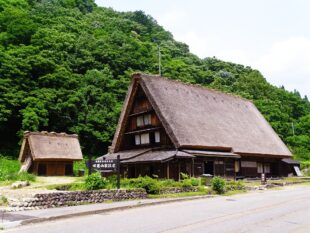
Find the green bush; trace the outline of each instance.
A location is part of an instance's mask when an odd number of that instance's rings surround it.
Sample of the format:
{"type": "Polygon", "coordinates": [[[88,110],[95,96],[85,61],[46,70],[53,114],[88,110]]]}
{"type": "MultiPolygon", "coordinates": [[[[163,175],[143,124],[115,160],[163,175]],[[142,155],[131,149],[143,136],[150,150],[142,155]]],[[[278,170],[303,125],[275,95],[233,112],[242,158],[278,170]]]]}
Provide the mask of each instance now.
{"type": "Polygon", "coordinates": [[[181,186],[184,187],[192,187],[192,183],[191,179],[185,179],[181,181],[181,186]]]}
{"type": "Polygon", "coordinates": [[[87,175],[88,173],[88,169],[85,162],[87,160],[81,160],[83,161],[78,161],[74,162],[73,169],[74,175],[77,176],[79,175],[79,170],[84,170],[84,175],[87,175]]]}
{"type": "Polygon", "coordinates": [[[165,180],[160,180],[160,183],[162,187],[180,187],[182,186],[181,182],[176,181],[172,179],[163,179],[165,180]]]}
{"type": "Polygon", "coordinates": [[[213,178],[211,182],[211,186],[214,191],[219,194],[221,194],[225,193],[226,187],[226,182],[223,178],[216,176],[214,177],[213,178]]]}
{"type": "Polygon", "coordinates": [[[192,186],[200,186],[200,182],[201,183],[199,178],[192,178],[190,179],[191,181],[192,186]]]}
{"type": "Polygon", "coordinates": [[[106,188],[106,187],[108,184],[108,180],[107,180],[104,178],[102,178],[100,173],[98,172],[92,174],[91,175],[86,177],[85,180],[85,188],[88,190],[94,190],[106,188]]]}
{"type": "Polygon", "coordinates": [[[158,194],[160,190],[161,186],[162,188],[160,181],[157,180],[147,176],[143,177],[141,177],[130,179],[126,179],[126,178],[121,180],[121,186],[127,188],[141,188],[145,189],[147,193],[152,194],[158,194]]]}
{"type": "Polygon", "coordinates": [[[181,180],[189,179],[189,175],[185,173],[180,172],[182,173],[180,173],[181,180]]]}

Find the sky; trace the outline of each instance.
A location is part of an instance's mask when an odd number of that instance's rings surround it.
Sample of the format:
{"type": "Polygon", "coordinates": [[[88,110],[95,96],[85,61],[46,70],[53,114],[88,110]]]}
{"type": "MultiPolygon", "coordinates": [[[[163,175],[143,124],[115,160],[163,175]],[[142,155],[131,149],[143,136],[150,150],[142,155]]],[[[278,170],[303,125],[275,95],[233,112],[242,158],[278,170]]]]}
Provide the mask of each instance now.
{"type": "Polygon", "coordinates": [[[310,0],[304,0],[181,0],[96,0],[97,5],[112,8],[118,11],[130,11],[141,10],[150,15],[162,26],[173,34],[175,40],[186,43],[189,47],[191,52],[202,58],[215,56],[219,59],[245,65],[259,70],[270,83],[277,86],[282,86],[291,91],[298,90],[302,96],[306,95],[310,98],[310,0]]]}

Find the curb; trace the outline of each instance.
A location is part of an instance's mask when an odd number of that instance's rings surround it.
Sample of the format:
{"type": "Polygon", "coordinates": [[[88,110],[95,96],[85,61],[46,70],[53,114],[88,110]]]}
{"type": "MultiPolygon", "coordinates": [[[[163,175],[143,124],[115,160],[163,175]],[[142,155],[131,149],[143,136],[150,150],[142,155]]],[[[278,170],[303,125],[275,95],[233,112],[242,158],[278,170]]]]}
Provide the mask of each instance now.
{"type": "Polygon", "coordinates": [[[206,196],[201,196],[187,197],[172,199],[157,201],[146,203],[137,204],[110,208],[104,209],[94,210],[79,212],[68,214],[56,216],[37,218],[23,220],[15,222],[16,223],[12,222],[5,227],[7,229],[12,227],[8,227],[8,225],[13,225],[13,227],[22,226],[49,221],[72,218],[73,217],[77,217],[95,214],[99,214],[112,212],[117,211],[122,211],[122,210],[138,208],[148,206],[152,206],[177,202],[184,201],[188,201],[202,199],[207,199],[212,198],[217,196],[215,195],[204,195],[206,196]]]}

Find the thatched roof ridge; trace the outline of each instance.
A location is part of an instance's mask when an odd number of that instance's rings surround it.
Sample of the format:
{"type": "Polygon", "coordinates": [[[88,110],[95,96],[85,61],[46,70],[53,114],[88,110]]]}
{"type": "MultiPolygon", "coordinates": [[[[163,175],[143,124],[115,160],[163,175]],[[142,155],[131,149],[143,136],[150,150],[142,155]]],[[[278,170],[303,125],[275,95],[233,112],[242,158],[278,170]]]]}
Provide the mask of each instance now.
{"type": "Polygon", "coordinates": [[[137,78],[139,78],[138,79],[142,77],[145,78],[158,78],[163,79],[169,82],[175,83],[191,87],[202,88],[200,89],[211,91],[209,92],[213,92],[216,94],[223,94],[236,98],[249,102],[253,103],[253,101],[232,93],[220,91],[216,89],[196,83],[183,82],[183,81],[177,79],[173,79],[163,76],[147,74],[139,73],[141,72],[137,72],[132,75],[132,79],[137,78]]]}
{"type": "Polygon", "coordinates": [[[82,160],[83,158],[78,138],[78,135],[74,134],[59,133],[43,131],[39,132],[33,132],[25,131],[22,146],[20,152],[19,159],[22,163],[23,161],[30,156],[33,161],[40,160],[65,160],[67,161],[82,160]]]}
{"type": "Polygon", "coordinates": [[[57,133],[52,131],[53,132],[43,131],[32,132],[28,131],[24,131],[24,138],[29,137],[31,135],[43,135],[47,136],[62,137],[69,137],[78,138],[78,135],[76,134],[68,134],[64,132],[57,133]]]}

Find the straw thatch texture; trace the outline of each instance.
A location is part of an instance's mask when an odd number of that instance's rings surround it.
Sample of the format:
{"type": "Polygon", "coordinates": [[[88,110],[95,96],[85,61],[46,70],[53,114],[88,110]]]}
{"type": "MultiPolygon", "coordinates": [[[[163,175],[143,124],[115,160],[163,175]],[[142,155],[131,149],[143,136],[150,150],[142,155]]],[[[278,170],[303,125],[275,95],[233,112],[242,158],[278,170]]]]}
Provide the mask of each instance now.
{"type": "Polygon", "coordinates": [[[20,154],[19,160],[23,163],[26,157],[30,155],[33,161],[40,160],[64,160],[68,161],[77,160],[82,160],[83,158],[80,146],[77,135],[71,135],[63,133],[32,132],[26,132],[24,138],[22,148],[20,154]]]}
{"type": "Polygon", "coordinates": [[[167,79],[162,77],[136,74],[126,99],[119,126],[112,145],[114,152],[118,150],[118,143],[122,134],[122,126],[126,120],[126,112],[129,108],[128,104],[133,97],[132,87],[139,84],[143,89],[176,148],[207,149],[214,149],[227,151],[231,150],[236,153],[245,154],[266,155],[291,156],[291,153],[252,102],[232,95],[223,93],[199,86],[186,84],[181,82],[167,79]]]}

